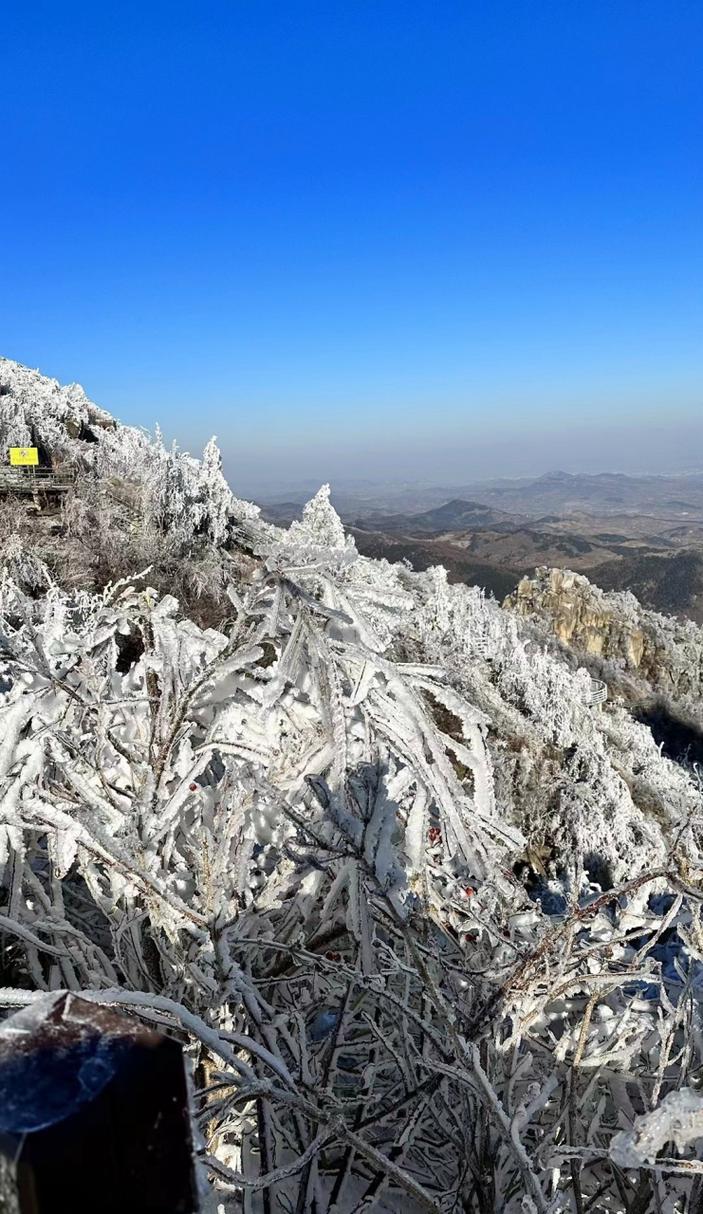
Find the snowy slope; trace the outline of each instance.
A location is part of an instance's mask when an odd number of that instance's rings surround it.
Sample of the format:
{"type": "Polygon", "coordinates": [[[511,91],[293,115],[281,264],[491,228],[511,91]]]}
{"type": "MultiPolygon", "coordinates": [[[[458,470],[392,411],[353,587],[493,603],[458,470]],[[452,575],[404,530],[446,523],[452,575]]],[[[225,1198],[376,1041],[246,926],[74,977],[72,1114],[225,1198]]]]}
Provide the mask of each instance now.
{"type": "MultiPolygon", "coordinates": [[[[50,584],[44,595],[27,594],[7,567],[0,588],[0,926],[10,940],[0,1006],[24,1006],[39,991],[67,988],[143,1011],[188,1033],[196,1087],[219,1086],[196,1101],[207,1201],[224,1211],[545,1211],[683,1209],[697,1177],[673,1161],[652,1165],[666,1145],[666,1116],[682,1113],[670,1094],[701,1065],[697,994],[701,981],[700,858],[701,792],[618,703],[589,707],[590,676],[537,645],[533,628],[469,587],[450,586],[441,568],[423,574],[359,556],[322,489],[287,531],[270,526],[221,487],[209,466],[171,452],[102,416],[94,465],[97,478],[169,466],[160,487],[162,519],[187,532],[199,502],[212,534],[255,555],[228,588],[233,614],[226,630],[201,630],[142,580],[115,584],[98,595],[50,584]]],[[[50,451],[72,461],[84,458],[65,422],[75,404],[96,425],[83,396],[3,362],[14,389],[0,398],[5,436],[31,415],[50,451]]]]}
{"type": "Polygon", "coordinates": [[[164,445],[159,432],[152,438],[146,431],[121,424],[88,399],[80,384],[63,387],[57,382],[8,359],[0,358],[0,451],[14,445],[37,445],[53,465],[72,465],[84,476],[92,475],[106,481],[116,477],[141,487],[143,494],[142,509],[145,515],[158,521],[165,529],[178,531],[184,536],[205,534],[216,543],[225,542],[234,523],[259,515],[258,507],[235,498],[222,473],[221,458],[214,438],[207,444],[201,460],[164,445]]]}

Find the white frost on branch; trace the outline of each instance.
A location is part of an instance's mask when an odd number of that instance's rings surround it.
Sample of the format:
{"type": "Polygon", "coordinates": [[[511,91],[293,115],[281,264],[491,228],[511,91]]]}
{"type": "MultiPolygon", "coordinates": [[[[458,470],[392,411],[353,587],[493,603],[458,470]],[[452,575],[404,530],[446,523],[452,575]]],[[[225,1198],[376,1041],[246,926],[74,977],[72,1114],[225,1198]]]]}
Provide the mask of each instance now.
{"type": "Polygon", "coordinates": [[[689,1083],[703,1063],[695,998],[703,980],[701,792],[688,771],[664,759],[649,733],[617,702],[596,713],[582,703],[587,676],[538,643],[534,629],[474,589],[450,585],[442,568],[421,573],[359,556],[323,488],[288,532],[266,525],[227,488],[214,443],[200,463],[94,413],[81,394],[2,362],[11,391],[0,397],[4,434],[27,437],[30,416],[54,454],[94,469],[97,488],[138,471],[135,515],[187,537],[203,533],[231,572],[229,617],[219,629],[199,627],[143,576],[118,580],[99,594],[63,587],[32,552],[11,544],[0,580],[0,930],[3,941],[0,1005],[11,1009],[63,988],[124,1005],[186,1036],[196,1079],[195,1114],[211,1190],[222,1211],[391,1212],[621,1210],[645,1207],[651,1193],[617,1171],[656,1163],[666,1176],[668,1209],[684,1208],[693,1184],[684,1160],[658,1158],[666,1139],[683,1149],[700,1121],[699,1098],[689,1083]],[[96,443],[70,433],[82,424],[101,432],[96,443]]]}
{"type": "Polygon", "coordinates": [[[689,1087],[684,1087],[668,1094],[654,1110],[637,1118],[631,1130],[614,1135],[610,1145],[610,1153],[613,1160],[623,1168],[637,1168],[644,1164],[655,1164],[658,1155],[667,1143],[671,1143],[680,1151],[703,1140],[703,1095],[689,1087]]]}

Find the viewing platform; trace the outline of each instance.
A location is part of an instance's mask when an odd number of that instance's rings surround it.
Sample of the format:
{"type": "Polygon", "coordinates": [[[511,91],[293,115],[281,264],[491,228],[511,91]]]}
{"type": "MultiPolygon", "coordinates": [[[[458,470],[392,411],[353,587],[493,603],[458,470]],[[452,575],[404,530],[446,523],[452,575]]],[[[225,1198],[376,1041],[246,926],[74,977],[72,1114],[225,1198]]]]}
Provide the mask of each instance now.
{"type": "Polygon", "coordinates": [[[580,699],[585,706],[590,707],[601,705],[606,702],[608,695],[607,685],[601,680],[595,678],[591,678],[589,687],[580,699]]]}
{"type": "Polygon", "coordinates": [[[0,495],[17,494],[35,496],[62,494],[72,488],[75,482],[75,473],[68,469],[57,470],[32,467],[20,467],[2,466],[0,470],[0,495]]]}

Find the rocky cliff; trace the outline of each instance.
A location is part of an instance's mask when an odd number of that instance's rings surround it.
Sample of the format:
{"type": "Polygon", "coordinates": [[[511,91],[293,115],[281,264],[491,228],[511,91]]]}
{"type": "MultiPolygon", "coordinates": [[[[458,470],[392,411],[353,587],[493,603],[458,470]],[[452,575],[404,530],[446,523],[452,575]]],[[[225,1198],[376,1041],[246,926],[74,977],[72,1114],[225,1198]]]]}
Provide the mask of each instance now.
{"type": "Polygon", "coordinates": [[[604,592],[585,577],[568,570],[539,568],[533,577],[522,579],[515,592],[505,600],[505,607],[531,622],[539,633],[550,633],[579,660],[587,662],[592,671],[606,678],[616,692],[635,702],[651,697],[664,697],[683,718],[703,724],[703,711],[700,703],[703,690],[703,628],[693,623],[647,610],[629,592],[604,592]]]}

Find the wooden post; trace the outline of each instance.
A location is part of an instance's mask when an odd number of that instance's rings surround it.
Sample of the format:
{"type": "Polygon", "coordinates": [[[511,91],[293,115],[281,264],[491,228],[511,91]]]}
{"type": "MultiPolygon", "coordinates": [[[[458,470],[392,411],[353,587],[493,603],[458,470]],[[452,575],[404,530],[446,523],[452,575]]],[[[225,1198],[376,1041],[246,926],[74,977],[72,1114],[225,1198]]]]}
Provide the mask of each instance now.
{"type": "Polygon", "coordinates": [[[0,1214],[156,1214],[198,1214],[186,1080],[179,1043],[108,1007],[65,994],[45,997],[0,1024],[0,1214]]]}

